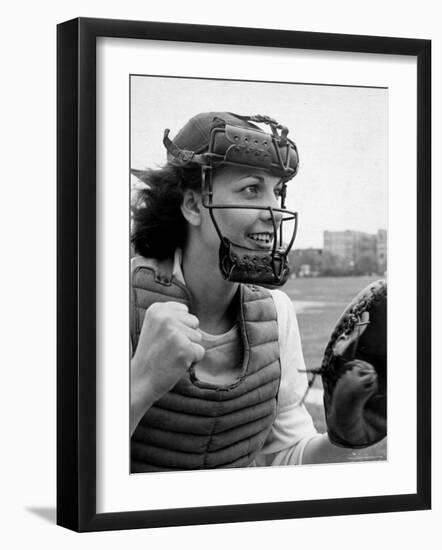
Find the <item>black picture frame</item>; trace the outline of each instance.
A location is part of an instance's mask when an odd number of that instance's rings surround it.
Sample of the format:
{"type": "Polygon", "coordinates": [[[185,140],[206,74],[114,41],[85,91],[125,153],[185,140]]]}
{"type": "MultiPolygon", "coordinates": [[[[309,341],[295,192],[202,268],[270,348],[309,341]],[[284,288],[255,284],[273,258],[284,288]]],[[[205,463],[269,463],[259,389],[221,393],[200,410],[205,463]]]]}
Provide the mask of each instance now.
{"type": "Polygon", "coordinates": [[[431,277],[431,173],[431,40],[349,35],[165,23],[79,18],[57,25],[57,56],[57,176],[58,186],[57,209],[58,240],[57,245],[57,326],[57,524],[78,532],[233,522],[418,510],[429,509],[431,505],[431,404],[430,353],[431,277]],[[363,53],[391,54],[416,57],[417,63],[417,297],[417,489],[416,493],[368,497],[234,505],[108,513],[96,513],[96,285],[97,229],[96,204],[96,37],[108,37],[255,46],[363,53]]]}

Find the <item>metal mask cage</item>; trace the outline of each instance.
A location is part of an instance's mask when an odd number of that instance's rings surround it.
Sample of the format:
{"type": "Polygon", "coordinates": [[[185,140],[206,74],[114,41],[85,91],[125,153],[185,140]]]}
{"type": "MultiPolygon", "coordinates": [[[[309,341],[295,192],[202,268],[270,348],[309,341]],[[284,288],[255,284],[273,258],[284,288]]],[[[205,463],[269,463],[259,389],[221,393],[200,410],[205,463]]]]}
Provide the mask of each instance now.
{"type": "Polygon", "coordinates": [[[297,212],[287,210],[285,207],[285,183],[281,197],[281,208],[277,208],[244,204],[222,204],[213,202],[213,192],[212,171],[211,167],[202,167],[202,205],[209,210],[210,217],[221,242],[229,248],[231,244],[238,250],[244,251],[244,258],[247,258],[248,253],[258,253],[262,256],[267,255],[273,272],[274,280],[273,284],[278,286],[284,282],[283,273],[286,269],[288,274],[288,264],[287,257],[293,245],[296,236],[298,224],[298,216],[297,212]],[[222,210],[224,209],[251,210],[257,210],[270,212],[269,213],[273,228],[273,241],[272,248],[267,251],[262,249],[248,247],[242,244],[235,243],[223,235],[214,214],[214,210],[222,210]],[[283,243],[283,237],[284,223],[292,220],[294,224],[290,238],[287,243],[283,243]],[[276,221],[275,214],[282,214],[280,222],[276,221]]]}
{"type": "MultiPolygon", "coordinates": [[[[209,210],[212,221],[221,240],[226,239],[222,234],[212,210],[231,209],[269,211],[275,238],[273,239],[272,254],[278,249],[282,254],[287,255],[293,245],[296,235],[298,224],[298,213],[286,209],[284,204],[285,192],[281,195],[281,208],[266,207],[262,206],[243,204],[225,204],[213,203],[213,187],[211,175],[207,174],[212,170],[206,166],[202,170],[202,205],[209,210]],[[294,228],[292,234],[288,243],[284,247],[283,238],[283,223],[294,220],[294,228]],[[278,224],[275,218],[275,213],[280,213],[282,216],[278,229],[278,224]]],[[[232,242],[240,248],[248,249],[248,247],[232,242]]]]}

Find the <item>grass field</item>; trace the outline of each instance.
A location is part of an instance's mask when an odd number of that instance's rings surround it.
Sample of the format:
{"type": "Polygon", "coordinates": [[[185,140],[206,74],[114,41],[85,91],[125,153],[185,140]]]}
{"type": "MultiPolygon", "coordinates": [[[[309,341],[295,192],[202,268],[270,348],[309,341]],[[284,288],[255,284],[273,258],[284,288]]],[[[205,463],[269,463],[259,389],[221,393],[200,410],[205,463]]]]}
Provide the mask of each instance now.
{"type": "MultiPolygon", "coordinates": [[[[341,314],[350,301],[357,293],[371,282],[379,278],[378,276],[370,277],[365,276],[361,277],[338,277],[289,279],[283,289],[292,300],[296,311],[300,330],[306,369],[320,367],[325,347],[336,323],[341,314]]],[[[306,400],[306,406],[313,418],[316,428],[321,432],[326,432],[326,427],[322,402],[322,385],[319,375],[306,400]]],[[[364,451],[360,458],[364,457],[368,460],[385,459],[386,455],[386,441],[364,451]]]]}

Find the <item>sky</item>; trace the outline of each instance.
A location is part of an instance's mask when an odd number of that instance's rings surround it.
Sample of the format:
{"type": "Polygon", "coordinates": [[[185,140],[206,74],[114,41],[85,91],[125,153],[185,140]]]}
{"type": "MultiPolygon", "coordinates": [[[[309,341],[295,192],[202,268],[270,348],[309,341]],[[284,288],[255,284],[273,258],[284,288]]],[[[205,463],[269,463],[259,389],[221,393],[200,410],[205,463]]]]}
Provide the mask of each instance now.
{"type": "Polygon", "coordinates": [[[228,111],[244,115],[264,114],[270,116],[289,128],[289,136],[297,145],[300,158],[300,167],[297,176],[288,183],[287,208],[298,212],[299,223],[295,248],[322,247],[324,230],[338,231],[347,229],[374,233],[380,228],[387,229],[388,155],[388,89],[284,83],[216,80],[137,75],[131,77],[131,167],[139,169],[163,165],[167,155],[162,143],[164,129],[169,127],[171,139],[190,118],[199,112],[216,111],[228,111]]]}

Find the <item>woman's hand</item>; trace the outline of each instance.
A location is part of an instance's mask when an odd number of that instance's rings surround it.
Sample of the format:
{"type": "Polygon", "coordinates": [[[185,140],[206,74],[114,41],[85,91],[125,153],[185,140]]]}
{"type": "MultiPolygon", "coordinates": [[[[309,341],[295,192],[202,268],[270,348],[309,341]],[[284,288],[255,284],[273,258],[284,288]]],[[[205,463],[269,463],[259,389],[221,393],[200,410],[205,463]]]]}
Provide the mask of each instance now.
{"type": "Polygon", "coordinates": [[[383,406],[385,400],[379,395],[378,378],[375,368],[369,362],[355,359],[344,364],[344,371],[338,379],[335,386],[327,417],[327,423],[329,435],[332,441],[343,442],[343,446],[354,447],[360,447],[369,446],[371,442],[379,441],[386,433],[386,411],[383,406]],[[371,407],[366,405],[372,399],[371,407]]]}
{"type": "Polygon", "coordinates": [[[143,415],[156,401],[171,389],[185,373],[192,363],[200,361],[204,355],[205,351],[201,344],[201,334],[198,329],[199,323],[198,318],[189,313],[186,305],[176,302],[153,303],[146,311],[136,351],[131,362],[131,434],[143,415]]]}

